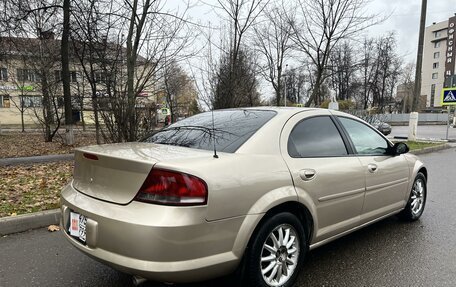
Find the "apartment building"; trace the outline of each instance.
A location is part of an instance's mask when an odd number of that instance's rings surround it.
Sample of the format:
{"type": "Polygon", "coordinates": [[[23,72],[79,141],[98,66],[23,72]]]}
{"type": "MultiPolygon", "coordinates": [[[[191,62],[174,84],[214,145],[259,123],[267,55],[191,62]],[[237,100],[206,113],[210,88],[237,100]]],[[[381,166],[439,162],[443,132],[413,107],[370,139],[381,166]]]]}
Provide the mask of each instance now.
{"type": "Polygon", "coordinates": [[[456,86],[455,68],[456,54],[455,28],[456,24],[456,15],[445,21],[434,23],[425,29],[424,48],[423,55],[422,72],[421,95],[426,97],[426,109],[441,108],[441,92],[444,87],[456,86]]]}
{"type": "MultiPolygon", "coordinates": [[[[26,38],[0,37],[0,125],[19,125],[23,122],[28,125],[36,125],[43,112],[43,86],[48,94],[52,95],[53,100],[52,105],[56,105],[59,110],[63,110],[63,97],[60,52],[60,40],[54,39],[54,34],[45,34],[40,38],[26,38]]],[[[92,90],[79,62],[75,57],[73,51],[70,51],[70,78],[72,99],[74,110],[79,116],[83,110],[84,120],[89,123],[93,121],[92,104],[92,90]]],[[[157,97],[152,90],[151,84],[138,95],[137,103],[138,107],[143,107],[149,104],[156,103],[157,97]]],[[[106,83],[109,79],[107,72],[100,69],[94,74],[97,85],[96,96],[106,96],[106,83]]],[[[145,68],[138,65],[139,74],[145,68]]],[[[99,102],[100,106],[104,100],[100,98],[99,102]]]]}

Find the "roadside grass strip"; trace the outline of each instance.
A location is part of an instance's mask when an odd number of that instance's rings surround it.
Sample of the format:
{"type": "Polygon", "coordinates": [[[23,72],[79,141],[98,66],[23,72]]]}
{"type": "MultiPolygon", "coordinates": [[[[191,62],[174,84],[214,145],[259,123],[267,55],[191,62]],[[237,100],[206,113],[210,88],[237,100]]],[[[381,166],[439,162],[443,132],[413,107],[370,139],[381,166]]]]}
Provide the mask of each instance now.
{"type": "Polygon", "coordinates": [[[69,161],[62,161],[62,162],[27,165],[9,166],[0,168],[0,217],[12,216],[46,210],[54,209],[59,207],[60,193],[61,189],[69,182],[72,176],[73,166],[73,162],[69,161]]]}

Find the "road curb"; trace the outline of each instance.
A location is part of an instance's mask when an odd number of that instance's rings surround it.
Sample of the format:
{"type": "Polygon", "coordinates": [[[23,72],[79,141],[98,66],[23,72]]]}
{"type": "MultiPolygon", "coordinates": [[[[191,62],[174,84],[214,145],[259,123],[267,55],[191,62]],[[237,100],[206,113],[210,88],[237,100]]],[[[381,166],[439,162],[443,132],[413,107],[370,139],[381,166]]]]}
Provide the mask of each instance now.
{"type": "Polygon", "coordinates": [[[64,154],[48,155],[38,156],[26,157],[8,158],[4,158],[0,159],[0,166],[9,166],[25,164],[42,163],[52,162],[65,161],[74,160],[74,154],[70,153],[72,154],[64,154]]]}
{"type": "Polygon", "coordinates": [[[418,155],[425,154],[434,152],[439,151],[446,149],[448,149],[452,147],[450,144],[444,144],[440,145],[431,147],[427,147],[419,150],[411,151],[409,152],[416,155],[418,155]]]}
{"type": "Polygon", "coordinates": [[[61,217],[61,212],[59,208],[51,210],[15,216],[0,218],[0,236],[27,231],[27,230],[39,228],[47,226],[53,224],[58,224],[61,217]]]}

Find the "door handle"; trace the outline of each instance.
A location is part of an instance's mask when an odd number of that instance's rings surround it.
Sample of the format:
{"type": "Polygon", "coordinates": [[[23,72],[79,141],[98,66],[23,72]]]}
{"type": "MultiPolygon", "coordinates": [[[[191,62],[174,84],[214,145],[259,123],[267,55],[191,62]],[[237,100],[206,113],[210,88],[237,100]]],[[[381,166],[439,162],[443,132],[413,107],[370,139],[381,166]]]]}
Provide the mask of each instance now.
{"type": "Polygon", "coordinates": [[[300,170],[299,175],[303,181],[309,181],[315,178],[316,174],[316,171],[313,169],[302,169],[304,170],[300,170]]]}
{"type": "Polygon", "coordinates": [[[371,163],[367,165],[369,172],[374,173],[376,172],[378,168],[376,164],[373,164],[371,163]]]}

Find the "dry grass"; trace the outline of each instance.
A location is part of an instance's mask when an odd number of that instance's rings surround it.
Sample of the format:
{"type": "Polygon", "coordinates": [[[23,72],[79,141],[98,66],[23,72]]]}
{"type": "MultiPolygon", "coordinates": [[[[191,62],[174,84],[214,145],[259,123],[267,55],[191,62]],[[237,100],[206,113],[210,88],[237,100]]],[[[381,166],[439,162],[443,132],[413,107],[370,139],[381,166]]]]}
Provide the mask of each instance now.
{"type": "Polygon", "coordinates": [[[54,138],[53,142],[45,142],[42,134],[34,132],[35,133],[27,132],[23,133],[19,132],[7,132],[0,135],[0,158],[26,157],[33,156],[55,154],[64,154],[71,153],[75,147],[77,147],[96,144],[95,133],[79,133],[75,134],[75,146],[67,146],[63,144],[63,139],[57,135],[54,138]]]}
{"type": "Polygon", "coordinates": [[[0,217],[9,216],[52,209],[59,207],[60,193],[61,189],[68,183],[72,175],[73,162],[64,162],[27,165],[0,167],[0,217]]]}

